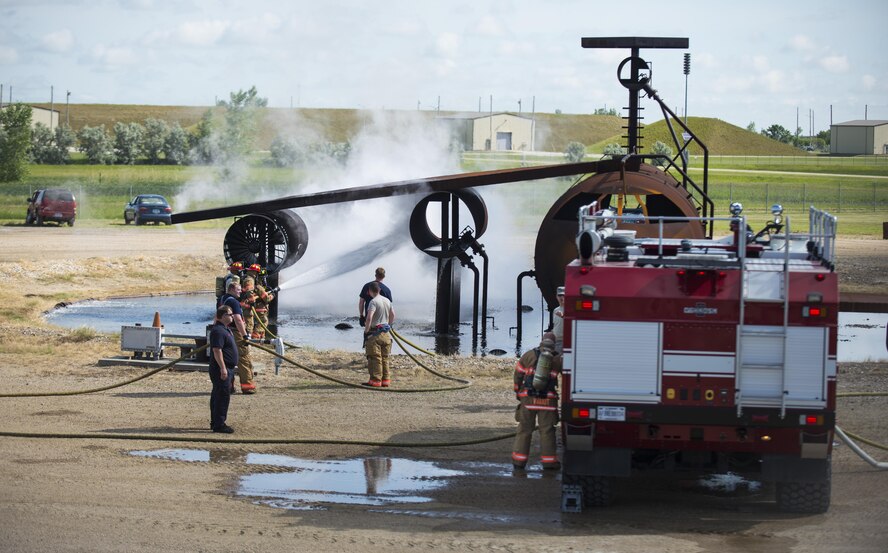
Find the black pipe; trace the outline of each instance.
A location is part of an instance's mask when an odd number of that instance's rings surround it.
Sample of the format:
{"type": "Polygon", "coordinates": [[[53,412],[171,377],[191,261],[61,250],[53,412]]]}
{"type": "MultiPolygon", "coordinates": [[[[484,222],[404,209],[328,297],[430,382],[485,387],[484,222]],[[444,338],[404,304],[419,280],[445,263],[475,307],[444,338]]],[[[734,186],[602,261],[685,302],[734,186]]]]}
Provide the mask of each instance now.
{"type": "Polygon", "coordinates": [[[466,267],[472,271],[474,276],[473,301],[473,317],[472,321],[473,349],[473,354],[477,352],[478,324],[479,283],[479,271],[468,255],[463,252],[458,256],[463,266],[466,267]]]}
{"type": "Polygon", "coordinates": [[[415,193],[452,192],[478,186],[492,185],[598,172],[598,161],[584,162],[508,169],[440,176],[416,179],[309,194],[291,196],[265,201],[188,212],[172,213],[171,220],[174,224],[191,222],[303,207],[395,196],[415,193]]]}
{"type": "Polygon", "coordinates": [[[482,246],[478,253],[482,258],[484,262],[483,269],[482,298],[482,343],[486,346],[486,329],[488,298],[488,270],[489,260],[487,255],[482,246]]]}
{"type": "Polygon", "coordinates": [[[535,277],[535,270],[528,270],[519,274],[517,278],[517,322],[516,351],[516,357],[521,355],[522,320],[522,282],[525,277],[535,277]]]}
{"type": "Polygon", "coordinates": [[[274,297],[268,307],[268,329],[271,334],[278,335],[278,307],[279,285],[279,273],[271,273],[266,276],[266,286],[268,290],[278,290],[274,292],[274,297]]]}

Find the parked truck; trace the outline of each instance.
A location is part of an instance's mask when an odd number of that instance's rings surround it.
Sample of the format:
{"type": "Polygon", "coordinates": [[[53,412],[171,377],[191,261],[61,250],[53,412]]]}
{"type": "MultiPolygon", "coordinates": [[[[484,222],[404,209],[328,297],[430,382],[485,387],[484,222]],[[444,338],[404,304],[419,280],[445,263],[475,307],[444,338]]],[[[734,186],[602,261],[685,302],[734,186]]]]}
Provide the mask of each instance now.
{"type": "MultiPolygon", "coordinates": [[[[794,233],[778,205],[773,208],[774,219],[758,234],[748,227],[740,205],[732,203],[731,216],[721,220],[733,231],[721,239],[636,238],[633,231],[620,231],[621,217],[594,204],[580,208],[576,259],[565,268],[564,365],[562,389],[563,507],[566,511],[609,504],[613,479],[631,477],[646,471],[677,471],[733,473],[775,483],[778,508],[794,512],[826,512],[830,503],[830,462],[835,424],[838,293],[834,246],[836,218],[811,207],[808,232],[794,233]]],[[[691,218],[680,218],[691,226],[699,223],[691,218]]],[[[662,217],[664,225],[679,218],[662,217]]]]}

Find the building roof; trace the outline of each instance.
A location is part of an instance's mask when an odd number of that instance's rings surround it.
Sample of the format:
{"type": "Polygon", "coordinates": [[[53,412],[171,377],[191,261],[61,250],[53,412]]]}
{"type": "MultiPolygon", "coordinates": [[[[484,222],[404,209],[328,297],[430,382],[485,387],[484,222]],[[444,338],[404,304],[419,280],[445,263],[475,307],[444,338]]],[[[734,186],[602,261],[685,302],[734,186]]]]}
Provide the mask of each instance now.
{"type": "Polygon", "coordinates": [[[510,112],[496,112],[492,113],[486,112],[487,113],[477,112],[466,112],[462,113],[457,113],[435,117],[438,119],[457,119],[461,120],[486,118],[492,115],[507,115],[524,119],[531,120],[531,118],[520,115],[510,112]]]}
{"type": "MultiPolygon", "coordinates": [[[[47,112],[51,111],[54,113],[59,114],[60,110],[53,109],[53,110],[32,105],[28,104],[32,111],[43,111],[47,112]]],[[[4,103],[0,108],[1,109],[6,109],[11,105],[8,103],[4,103]]],[[[18,103],[17,101],[12,104],[18,103]]]]}
{"type": "Polygon", "coordinates": [[[874,127],[888,124],[888,120],[852,120],[845,122],[838,123],[831,125],[836,127],[840,126],[847,127],[874,127]]]}

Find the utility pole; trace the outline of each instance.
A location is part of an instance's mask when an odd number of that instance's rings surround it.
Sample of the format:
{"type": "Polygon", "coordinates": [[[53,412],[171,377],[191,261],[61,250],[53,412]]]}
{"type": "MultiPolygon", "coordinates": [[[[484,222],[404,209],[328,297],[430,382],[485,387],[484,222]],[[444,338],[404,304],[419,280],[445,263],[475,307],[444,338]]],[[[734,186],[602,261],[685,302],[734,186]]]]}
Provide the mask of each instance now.
{"type": "Polygon", "coordinates": [[[438,95],[437,98],[437,102],[436,113],[439,113],[440,111],[440,95],[438,95]]]}
{"type": "Polygon", "coordinates": [[[522,100],[520,99],[518,99],[518,115],[522,114],[521,113],[522,105],[522,100]]]}
{"type": "Polygon", "coordinates": [[[66,124],[70,129],[69,114],[69,99],[71,94],[70,90],[66,91],[66,124]]]}
{"type": "Polygon", "coordinates": [[[492,116],[493,112],[492,107],[493,103],[492,94],[490,96],[490,101],[489,124],[489,150],[493,151],[492,130],[492,116]]]}
{"type": "Polygon", "coordinates": [[[482,110],[482,98],[483,97],[479,96],[478,109],[479,114],[482,110]]]}
{"type": "Polygon", "coordinates": [[[686,125],[687,122],[687,106],[688,84],[688,76],[690,72],[691,60],[691,53],[685,53],[684,56],[683,72],[684,72],[686,84],[685,89],[684,121],[686,125]]]}

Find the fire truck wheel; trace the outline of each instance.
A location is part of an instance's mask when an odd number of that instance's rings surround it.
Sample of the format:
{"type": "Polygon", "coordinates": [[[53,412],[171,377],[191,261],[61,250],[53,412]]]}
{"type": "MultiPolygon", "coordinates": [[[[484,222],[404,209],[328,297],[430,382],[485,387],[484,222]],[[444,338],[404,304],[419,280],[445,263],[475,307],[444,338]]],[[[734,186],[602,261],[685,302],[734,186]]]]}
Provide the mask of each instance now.
{"type": "Polygon", "coordinates": [[[584,506],[590,507],[597,506],[607,506],[611,504],[612,500],[610,481],[607,477],[563,474],[562,481],[565,484],[580,485],[583,492],[583,500],[584,506]]]}
{"type": "Polygon", "coordinates": [[[829,509],[831,492],[831,479],[828,475],[826,480],[819,482],[778,482],[776,486],[777,505],[780,510],[785,512],[806,513],[824,513],[829,509]]]}

